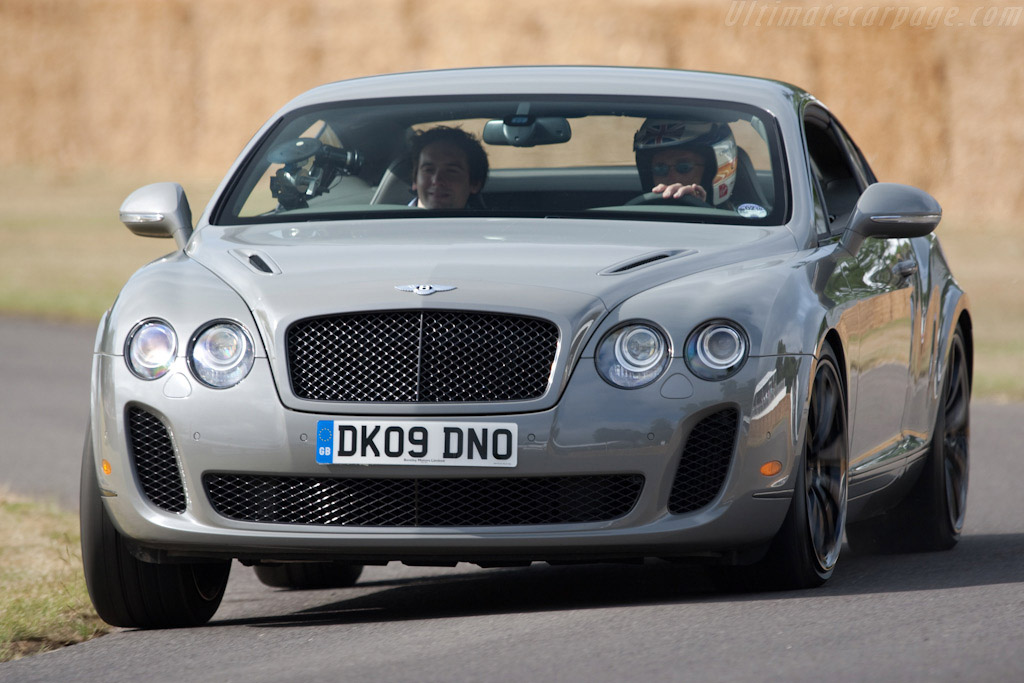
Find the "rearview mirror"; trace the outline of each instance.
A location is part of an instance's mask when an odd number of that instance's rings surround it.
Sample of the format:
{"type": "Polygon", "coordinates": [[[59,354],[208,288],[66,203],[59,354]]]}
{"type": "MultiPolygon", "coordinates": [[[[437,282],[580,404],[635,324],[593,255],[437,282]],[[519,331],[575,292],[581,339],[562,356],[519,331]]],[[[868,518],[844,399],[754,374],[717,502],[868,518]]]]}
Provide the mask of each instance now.
{"type": "Polygon", "coordinates": [[[485,143],[493,145],[509,145],[519,147],[531,147],[537,145],[557,144],[567,142],[571,137],[571,130],[568,120],[563,117],[538,117],[518,114],[502,120],[494,120],[486,122],[483,133],[483,139],[485,143]]]}
{"type": "Polygon", "coordinates": [[[136,190],[125,199],[120,208],[120,219],[134,234],[146,237],[167,238],[174,238],[179,249],[184,249],[192,233],[192,221],[190,207],[183,188],[177,183],[164,182],[147,185],[136,190]]]}
{"type": "Polygon", "coordinates": [[[885,238],[908,238],[924,236],[934,231],[941,219],[942,209],[938,202],[928,193],[915,187],[892,183],[876,183],[869,186],[858,199],[842,241],[843,246],[852,253],[856,252],[863,240],[870,237],[885,238]]]}

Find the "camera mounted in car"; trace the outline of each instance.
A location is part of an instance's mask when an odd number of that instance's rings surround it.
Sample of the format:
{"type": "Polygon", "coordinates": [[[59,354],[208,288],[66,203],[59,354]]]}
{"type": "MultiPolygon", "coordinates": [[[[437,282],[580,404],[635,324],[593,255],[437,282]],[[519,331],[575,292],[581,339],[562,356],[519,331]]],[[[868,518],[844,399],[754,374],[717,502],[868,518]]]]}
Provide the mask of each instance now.
{"type": "Polygon", "coordinates": [[[281,144],[272,149],[267,158],[272,164],[284,164],[269,181],[272,195],[284,210],[308,208],[308,200],[319,196],[329,191],[335,179],[341,176],[357,174],[362,166],[362,157],[356,150],[346,150],[325,144],[314,138],[298,138],[281,144]]]}

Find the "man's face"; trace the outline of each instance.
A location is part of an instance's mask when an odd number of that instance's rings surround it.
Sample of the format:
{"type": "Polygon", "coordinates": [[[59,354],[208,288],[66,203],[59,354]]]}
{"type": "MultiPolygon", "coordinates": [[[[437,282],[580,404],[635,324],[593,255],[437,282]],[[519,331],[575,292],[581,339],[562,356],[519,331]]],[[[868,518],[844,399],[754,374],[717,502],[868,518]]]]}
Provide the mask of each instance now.
{"type": "Polygon", "coordinates": [[[669,185],[677,183],[685,185],[700,183],[704,170],[704,163],[702,158],[698,153],[687,150],[679,150],[667,149],[654,153],[652,160],[653,181],[657,184],[662,183],[669,185]]]}
{"type": "Polygon", "coordinates": [[[480,183],[470,183],[468,159],[463,151],[454,145],[444,142],[435,142],[423,148],[421,152],[414,181],[413,188],[418,194],[418,207],[432,209],[464,209],[470,196],[480,190],[480,183]]]}

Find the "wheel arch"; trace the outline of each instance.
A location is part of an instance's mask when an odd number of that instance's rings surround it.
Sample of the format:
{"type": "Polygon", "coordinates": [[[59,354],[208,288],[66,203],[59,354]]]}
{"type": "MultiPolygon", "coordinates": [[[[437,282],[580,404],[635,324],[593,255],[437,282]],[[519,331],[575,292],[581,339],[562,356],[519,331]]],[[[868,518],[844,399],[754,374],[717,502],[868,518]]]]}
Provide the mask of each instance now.
{"type": "Polygon", "coordinates": [[[818,349],[819,353],[824,344],[828,343],[836,357],[838,366],[838,370],[845,400],[845,408],[847,412],[847,418],[849,418],[850,402],[851,397],[850,392],[848,373],[849,373],[848,362],[846,353],[841,336],[836,329],[832,328],[826,332],[818,349]]]}
{"type": "Polygon", "coordinates": [[[957,319],[957,323],[961,329],[967,358],[968,380],[969,385],[973,390],[973,361],[974,355],[973,332],[973,322],[969,311],[962,309],[957,319]]]}
{"type": "Polygon", "coordinates": [[[973,321],[969,308],[969,302],[966,293],[953,283],[944,293],[942,304],[936,349],[935,369],[933,376],[931,397],[934,401],[938,400],[949,357],[953,337],[957,329],[961,330],[967,361],[969,387],[973,390],[973,366],[974,354],[973,321]]]}

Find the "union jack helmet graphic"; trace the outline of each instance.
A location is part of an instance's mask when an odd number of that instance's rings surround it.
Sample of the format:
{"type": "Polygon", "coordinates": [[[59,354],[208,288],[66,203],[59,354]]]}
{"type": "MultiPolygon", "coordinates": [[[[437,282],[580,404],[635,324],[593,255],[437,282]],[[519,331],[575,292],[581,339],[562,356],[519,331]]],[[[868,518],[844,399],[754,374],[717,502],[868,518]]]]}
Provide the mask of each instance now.
{"type": "Polygon", "coordinates": [[[636,154],[637,165],[645,192],[651,189],[653,178],[649,168],[651,154],[663,149],[682,147],[696,151],[705,157],[705,173],[701,183],[707,193],[708,202],[714,206],[725,203],[731,196],[735,184],[737,165],[737,148],[734,137],[728,125],[724,123],[663,119],[647,119],[635,134],[633,147],[636,154]]]}
{"type": "Polygon", "coordinates": [[[685,121],[662,119],[648,119],[634,135],[634,151],[650,150],[683,145],[711,145],[719,139],[720,129],[727,126],[706,122],[685,121]]]}

